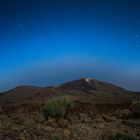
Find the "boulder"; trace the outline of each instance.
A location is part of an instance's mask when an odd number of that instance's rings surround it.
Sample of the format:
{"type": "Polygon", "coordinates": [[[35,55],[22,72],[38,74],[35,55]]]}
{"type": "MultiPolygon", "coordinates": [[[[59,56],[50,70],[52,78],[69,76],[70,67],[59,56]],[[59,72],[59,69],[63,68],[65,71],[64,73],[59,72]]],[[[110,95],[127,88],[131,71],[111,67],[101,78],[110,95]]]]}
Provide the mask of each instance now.
{"type": "Polygon", "coordinates": [[[64,135],[68,140],[70,138],[72,134],[70,130],[66,129],[64,131],[64,135]]]}
{"type": "Polygon", "coordinates": [[[67,120],[63,118],[59,118],[57,122],[60,127],[63,128],[67,128],[69,124],[67,120]]]}

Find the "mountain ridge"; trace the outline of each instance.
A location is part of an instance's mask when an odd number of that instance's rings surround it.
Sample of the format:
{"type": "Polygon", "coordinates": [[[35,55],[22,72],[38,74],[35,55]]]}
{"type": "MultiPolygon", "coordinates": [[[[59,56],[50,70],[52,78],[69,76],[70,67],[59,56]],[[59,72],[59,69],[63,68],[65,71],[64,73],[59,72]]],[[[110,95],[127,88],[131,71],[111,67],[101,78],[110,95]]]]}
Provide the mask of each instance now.
{"type": "Polygon", "coordinates": [[[139,94],[135,94],[135,92],[129,91],[123,88],[112,84],[107,82],[97,80],[94,78],[90,78],[82,77],[80,79],[64,83],[63,83],[56,87],[46,87],[26,86],[20,86],[10,90],[1,94],[0,95],[0,104],[19,104],[35,102],[40,103],[42,103],[47,99],[53,96],[57,96],[66,94],[71,95],[76,97],[81,98],[85,97],[85,100],[89,100],[88,97],[90,97],[95,102],[112,102],[110,103],[117,102],[125,102],[135,100],[140,97],[139,94]]]}

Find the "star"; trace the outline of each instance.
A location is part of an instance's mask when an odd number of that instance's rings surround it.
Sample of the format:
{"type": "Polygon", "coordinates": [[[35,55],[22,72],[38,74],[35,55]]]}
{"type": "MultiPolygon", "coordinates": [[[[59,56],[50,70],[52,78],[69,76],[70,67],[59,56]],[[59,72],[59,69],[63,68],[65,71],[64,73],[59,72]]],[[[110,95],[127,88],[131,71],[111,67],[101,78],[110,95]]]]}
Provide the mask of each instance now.
{"type": "Polygon", "coordinates": [[[113,1],[111,0],[109,2],[108,0],[108,5],[111,6],[113,5],[113,1]]]}
{"type": "Polygon", "coordinates": [[[135,18],[138,20],[140,20],[140,17],[135,18]]]}
{"type": "Polygon", "coordinates": [[[139,37],[139,35],[137,33],[135,37],[138,39],[139,37]]]}
{"type": "Polygon", "coordinates": [[[128,31],[133,31],[133,28],[128,28],[128,31]]]}
{"type": "Polygon", "coordinates": [[[23,27],[23,23],[19,23],[18,27],[19,26],[18,28],[19,32],[24,32],[25,30],[24,25],[23,27]]]}
{"type": "Polygon", "coordinates": [[[61,44],[59,45],[63,45],[63,41],[58,42],[61,44]]]}
{"type": "Polygon", "coordinates": [[[20,17],[17,13],[16,16],[17,19],[20,17]]]}
{"type": "Polygon", "coordinates": [[[87,1],[89,5],[90,3],[91,5],[91,1],[90,0],[87,1]]]}
{"type": "Polygon", "coordinates": [[[111,2],[108,4],[111,6],[114,4],[111,2]]]}
{"type": "Polygon", "coordinates": [[[21,27],[24,25],[21,23],[18,25],[21,27]]]}

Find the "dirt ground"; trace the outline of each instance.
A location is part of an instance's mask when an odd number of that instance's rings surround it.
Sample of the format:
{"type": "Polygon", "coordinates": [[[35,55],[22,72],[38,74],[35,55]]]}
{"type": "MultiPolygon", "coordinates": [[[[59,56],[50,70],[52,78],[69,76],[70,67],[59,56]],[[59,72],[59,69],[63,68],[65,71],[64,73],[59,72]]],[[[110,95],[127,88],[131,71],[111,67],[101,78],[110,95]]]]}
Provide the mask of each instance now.
{"type": "Polygon", "coordinates": [[[50,117],[46,120],[43,110],[43,104],[26,104],[14,106],[2,106],[0,110],[0,140],[53,140],[53,137],[57,137],[61,140],[61,139],[66,140],[107,140],[111,139],[111,136],[120,133],[125,133],[134,136],[138,139],[140,139],[140,118],[135,118],[130,116],[129,104],[95,104],[79,102],[77,101],[73,110],[71,110],[66,118],[54,118],[50,117]]]}

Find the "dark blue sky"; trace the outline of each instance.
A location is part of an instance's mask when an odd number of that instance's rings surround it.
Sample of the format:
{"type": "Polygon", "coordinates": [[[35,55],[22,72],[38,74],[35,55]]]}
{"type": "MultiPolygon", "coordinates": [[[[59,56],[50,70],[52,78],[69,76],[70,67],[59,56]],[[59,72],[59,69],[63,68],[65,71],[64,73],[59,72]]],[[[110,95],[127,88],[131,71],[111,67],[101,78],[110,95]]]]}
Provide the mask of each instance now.
{"type": "Polygon", "coordinates": [[[79,78],[83,76],[90,77],[94,77],[98,79],[110,82],[124,87],[128,89],[136,90],[140,90],[140,0],[0,0],[0,91],[4,91],[19,85],[31,85],[44,86],[55,85],[59,83],[79,78]]]}

